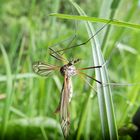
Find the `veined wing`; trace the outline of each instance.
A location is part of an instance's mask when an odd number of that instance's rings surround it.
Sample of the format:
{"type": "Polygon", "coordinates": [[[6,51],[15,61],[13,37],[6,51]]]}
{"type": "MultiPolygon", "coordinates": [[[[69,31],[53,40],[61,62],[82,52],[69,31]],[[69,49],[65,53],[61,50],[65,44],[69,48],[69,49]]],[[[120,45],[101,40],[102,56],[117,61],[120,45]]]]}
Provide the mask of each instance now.
{"type": "Polygon", "coordinates": [[[68,108],[69,108],[69,102],[70,96],[71,84],[70,79],[68,77],[64,76],[64,88],[62,94],[60,109],[61,123],[62,130],[64,134],[65,138],[69,133],[70,121],[70,116],[68,108]]]}
{"type": "Polygon", "coordinates": [[[60,114],[61,122],[61,127],[64,135],[66,138],[69,133],[70,121],[69,107],[69,103],[71,99],[72,91],[72,86],[71,79],[65,76],[64,77],[64,82],[61,92],[61,96],[60,103],[57,109],[56,110],[57,113],[59,110],[60,114]]]}
{"type": "Polygon", "coordinates": [[[33,71],[37,74],[41,76],[48,76],[48,74],[49,74],[53,71],[55,70],[59,70],[60,68],[60,66],[56,66],[48,64],[41,62],[37,61],[39,62],[35,62],[33,65],[33,71]]]}
{"type": "MultiPolygon", "coordinates": [[[[67,95],[69,95],[68,100],[70,103],[71,101],[71,100],[73,92],[73,87],[71,79],[69,78],[67,86],[68,86],[68,88],[69,94],[67,95]]],[[[61,94],[60,101],[59,105],[55,111],[55,113],[60,112],[60,108],[62,103],[62,101],[64,94],[64,82],[62,87],[61,94]]]]}

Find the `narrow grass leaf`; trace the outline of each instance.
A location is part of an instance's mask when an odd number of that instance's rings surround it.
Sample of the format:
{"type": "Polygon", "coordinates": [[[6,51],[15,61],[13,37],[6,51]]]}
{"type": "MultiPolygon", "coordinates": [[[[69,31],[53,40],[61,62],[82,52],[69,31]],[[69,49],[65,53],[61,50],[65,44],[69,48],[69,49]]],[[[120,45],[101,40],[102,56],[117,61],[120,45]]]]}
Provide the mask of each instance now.
{"type": "Polygon", "coordinates": [[[5,103],[3,109],[2,123],[1,128],[1,139],[3,140],[4,138],[5,132],[6,134],[7,127],[9,116],[10,111],[10,107],[12,99],[11,96],[12,98],[12,82],[13,84],[12,80],[12,76],[11,72],[10,63],[8,57],[8,56],[5,49],[3,45],[0,45],[0,49],[1,49],[5,64],[6,71],[7,77],[7,89],[5,103]]]}
{"type": "MultiPolygon", "coordinates": [[[[38,77],[38,76],[32,73],[24,73],[22,74],[18,74],[14,75],[16,74],[12,75],[14,74],[11,75],[13,81],[14,80],[26,79],[35,78],[33,77],[38,77]]],[[[7,75],[1,75],[0,78],[0,82],[6,82],[7,80],[7,75]]]]}
{"type": "MultiPolygon", "coordinates": [[[[112,98],[111,95],[112,93],[109,86],[106,86],[101,88],[99,84],[97,83],[98,100],[100,112],[100,116],[101,120],[102,130],[103,138],[107,140],[109,139],[112,140],[117,140],[118,138],[117,130],[116,125],[114,114],[112,98]],[[99,89],[98,87],[99,85],[99,89]]],[[[91,40],[92,50],[93,60],[95,65],[101,65],[104,63],[104,59],[100,49],[99,41],[98,41],[97,37],[91,40]]],[[[100,80],[103,83],[108,83],[108,76],[106,67],[102,67],[104,68],[97,70],[96,68],[95,71],[96,75],[96,79],[100,80]]],[[[92,24],[89,22],[85,22],[85,23],[89,37],[90,37],[95,33],[92,24]]],[[[72,0],[71,2],[77,10],[78,11],[80,15],[85,16],[87,16],[86,15],[82,9],[75,3],[72,0]]]]}
{"type": "Polygon", "coordinates": [[[55,16],[59,18],[67,19],[76,20],[82,20],[86,21],[95,22],[108,23],[109,24],[118,26],[131,28],[140,29],[140,24],[136,24],[128,22],[121,21],[113,19],[111,20],[100,18],[95,17],[91,17],[84,15],[76,16],[78,15],[71,15],[63,14],[53,13],[49,15],[51,16],[55,16]]]}
{"type": "Polygon", "coordinates": [[[92,106],[91,102],[90,93],[86,99],[86,103],[83,105],[84,107],[82,110],[80,117],[79,124],[78,125],[77,138],[75,139],[80,140],[83,136],[84,138],[85,139],[89,139],[90,135],[89,137],[90,130],[91,118],[90,120],[91,116],[91,104],[92,106]],[[87,121],[88,119],[88,123],[87,121]]]}

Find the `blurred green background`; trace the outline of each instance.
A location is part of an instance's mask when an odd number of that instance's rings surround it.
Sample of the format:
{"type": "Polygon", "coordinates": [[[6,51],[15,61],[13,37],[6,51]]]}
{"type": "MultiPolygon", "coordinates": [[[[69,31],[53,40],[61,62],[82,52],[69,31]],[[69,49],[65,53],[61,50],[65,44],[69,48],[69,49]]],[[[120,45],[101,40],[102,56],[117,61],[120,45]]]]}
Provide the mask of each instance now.
{"type": "MultiPolygon", "coordinates": [[[[53,58],[49,54],[48,46],[52,46],[55,50],[67,47],[70,41],[76,36],[72,44],[80,44],[88,39],[85,26],[82,21],[66,20],[48,16],[51,12],[52,13],[78,14],[69,1],[65,0],[41,0],[26,0],[22,1],[12,0],[1,0],[0,3],[0,58],[0,127],[0,139],[5,139],[10,140],[14,139],[25,140],[23,139],[33,140],[64,139],[61,130],[59,122],[59,114],[55,114],[54,112],[59,102],[63,78],[59,72],[55,72],[47,78],[40,77],[34,74],[32,68],[33,61],[40,61],[55,65],[63,65],[63,63],[53,58]]],[[[123,83],[140,83],[140,30],[115,26],[111,26],[108,36],[106,39],[105,28],[97,35],[100,41],[105,60],[109,60],[108,67],[110,82],[123,83]]],[[[74,93],[70,106],[71,122],[70,134],[69,139],[93,139],[97,140],[102,139],[101,124],[97,97],[94,90],[78,76],[72,77],[74,93]]],[[[112,0],[75,0],[80,7],[85,11],[88,16],[110,19],[110,18],[128,22],[140,24],[140,1],[136,0],[130,0],[116,1],[112,7],[112,0]]],[[[118,129],[130,124],[133,116],[139,105],[140,100],[139,91],[139,84],[132,86],[112,86],[112,92],[115,115],[117,126],[118,129]]],[[[78,67],[85,67],[93,65],[90,43],[84,45],[84,46],[66,51],[63,55],[69,60],[76,58],[81,58],[81,62],[75,66],[78,67]]],[[[93,23],[93,27],[97,30],[101,28],[104,25],[100,23],[93,23]]],[[[130,140],[130,135],[118,137],[121,139],[130,140]]],[[[94,75],[94,70],[89,70],[86,74],[94,75]]],[[[92,85],[93,81],[89,80],[92,85]]]]}

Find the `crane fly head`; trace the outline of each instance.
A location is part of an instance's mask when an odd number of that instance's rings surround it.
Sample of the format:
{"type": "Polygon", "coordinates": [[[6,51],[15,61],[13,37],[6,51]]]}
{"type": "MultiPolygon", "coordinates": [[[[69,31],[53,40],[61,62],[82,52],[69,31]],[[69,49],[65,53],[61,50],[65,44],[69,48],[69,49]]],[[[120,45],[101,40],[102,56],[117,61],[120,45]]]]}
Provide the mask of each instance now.
{"type": "Polygon", "coordinates": [[[79,57],[78,59],[70,60],[68,64],[69,65],[73,65],[79,62],[80,61],[79,57]]]}

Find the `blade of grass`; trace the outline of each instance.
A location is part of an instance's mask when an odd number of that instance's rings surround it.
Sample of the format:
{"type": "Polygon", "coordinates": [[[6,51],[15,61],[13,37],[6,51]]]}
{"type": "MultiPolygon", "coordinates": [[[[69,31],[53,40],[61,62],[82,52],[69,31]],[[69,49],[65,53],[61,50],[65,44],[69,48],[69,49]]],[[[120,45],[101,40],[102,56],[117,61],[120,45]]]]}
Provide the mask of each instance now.
{"type": "MultiPolygon", "coordinates": [[[[133,115],[134,115],[135,112],[138,106],[139,107],[140,97],[139,95],[140,87],[139,85],[137,85],[133,87],[129,90],[128,91],[128,96],[127,98],[129,99],[129,103],[128,104],[124,104],[123,108],[124,107],[125,108],[120,121],[118,126],[120,126],[124,125],[124,122],[127,118],[128,120],[128,114],[133,115]],[[137,107],[135,107],[133,106],[137,106],[137,107]],[[133,113],[130,113],[131,112],[133,113]]],[[[137,65],[138,64],[140,63],[140,56],[138,56],[138,59],[137,57],[135,64],[136,62],[136,65],[134,65],[134,69],[135,71],[133,77],[133,81],[139,81],[140,78],[139,65],[137,65]]]]}
{"type": "MultiPolygon", "coordinates": [[[[117,8],[119,4],[120,0],[115,1],[117,0],[113,0],[111,6],[111,12],[109,18],[109,19],[113,19],[115,15],[117,8]]],[[[108,27],[107,25],[107,28],[105,32],[104,37],[102,41],[101,48],[105,48],[104,47],[107,41],[111,28],[110,24],[108,27]]]]}
{"type": "Polygon", "coordinates": [[[50,13],[50,16],[54,16],[59,18],[73,20],[82,20],[86,21],[95,22],[108,23],[109,24],[118,26],[131,28],[140,29],[140,24],[136,24],[128,22],[125,22],[113,19],[114,20],[109,20],[101,18],[91,17],[87,16],[83,15],[85,16],[81,15],[83,16],[79,15],[81,16],[74,15],[60,14],[56,13],[52,13],[51,15],[50,13]]]}
{"type": "MultiPolygon", "coordinates": [[[[22,73],[24,74],[20,73],[22,74],[18,74],[14,75],[16,74],[12,75],[14,74],[11,75],[12,79],[13,80],[26,79],[37,77],[38,77],[38,76],[32,73],[22,73]]],[[[0,75],[0,82],[8,81],[7,80],[7,76],[6,75],[2,75],[1,77],[0,75]]]]}
{"type": "Polygon", "coordinates": [[[13,83],[12,78],[11,69],[9,61],[8,56],[5,49],[3,45],[0,45],[0,48],[2,52],[5,64],[7,76],[7,88],[6,95],[7,93],[6,97],[5,102],[3,109],[2,123],[1,128],[1,140],[2,140],[4,139],[7,128],[8,118],[9,120],[10,108],[12,100],[12,87],[13,83]]]}
{"type": "Polygon", "coordinates": [[[91,114],[92,109],[91,105],[92,105],[91,101],[92,103],[90,95],[92,94],[89,94],[86,100],[85,104],[83,104],[83,109],[81,111],[80,119],[78,125],[77,138],[75,139],[80,140],[82,138],[86,139],[86,140],[90,138],[90,134],[89,136],[90,132],[91,118],[92,117],[91,114]],[[88,119],[88,123],[87,121],[88,119]]]}
{"type": "MultiPolygon", "coordinates": [[[[112,98],[111,94],[112,94],[111,90],[109,86],[101,87],[103,88],[98,88],[99,84],[97,83],[98,102],[99,104],[100,114],[102,129],[103,138],[109,140],[107,139],[113,140],[117,140],[118,138],[117,130],[116,125],[114,113],[112,98]]],[[[100,49],[99,43],[97,37],[96,38],[91,40],[92,50],[93,60],[95,65],[101,65],[104,63],[104,59],[100,49]]],[[[106,67],[102,67],[104,68],[97,70],[96,68],[95,71],[96,75],[96,79],[100,80],[103,83],[108,83],[108,76],[106,67]]],[[[85,22],[85,23],[89,37],[93,35],[94,34],[94,30],[91,23],[89,22],[85,22]]],[[[82,9],[75,3],[71,0],[70,1],[74,6],[76,8],[80,15],[85,16],[87,16],[86,15],[82,9]]]]}
{"type": "MultiPolygon", "coordinates": [[[[115,34],[111,37],[115,39],[112,40],[114,40],[111,46],[113,46],[109,48],[108,45],[103,45],[106,47],[103,47],[103,54],[107,55],[108,53],[109,51],[110,53],[110,49],[111,51],[114,45],[115,47],[116,42],[121,38],[125,30],[125,28],[120,28],[119,31],[118,29],[116,33],[115,31],[115,34]]],[[[129,11],[124,19],[125,21],[129,22],[133,16],[137,7],[138,3],[138,1],[134,1],[133,4],[132,6],[131,4],[131,7],[129,11]]]]}
{"type": "Polygon", "coordinates": [[[107,1],[102,1],[100,4],[99,17],[101,17],[108,18],[111,11],[110,10],[110,5],[112,1],[113,0],[109,0],[107,1]],[[107,12],[104,12],[105,11],[107,12]]]}

